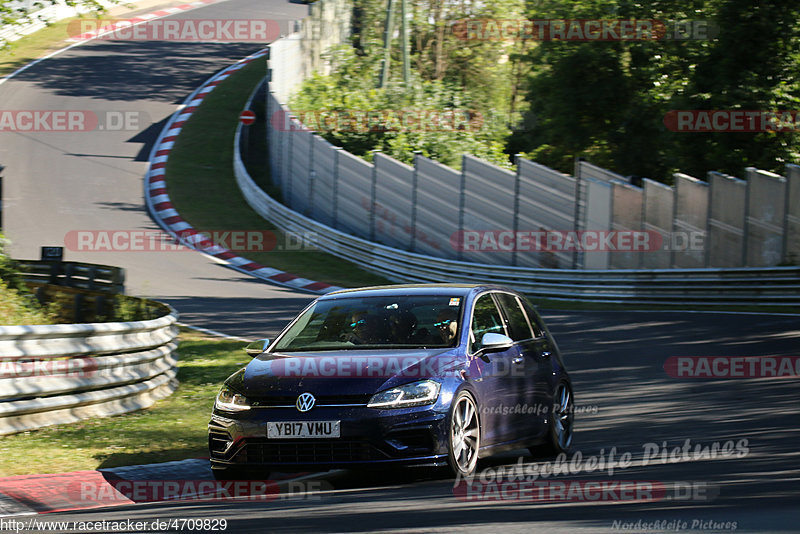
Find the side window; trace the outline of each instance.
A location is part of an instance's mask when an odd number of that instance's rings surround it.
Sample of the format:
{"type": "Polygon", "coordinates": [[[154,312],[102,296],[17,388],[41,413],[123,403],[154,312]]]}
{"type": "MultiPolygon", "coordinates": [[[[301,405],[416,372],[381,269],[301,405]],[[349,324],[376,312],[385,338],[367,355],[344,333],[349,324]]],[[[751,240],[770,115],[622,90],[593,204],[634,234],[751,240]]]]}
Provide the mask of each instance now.
{"type": "Polygon", "coordinates": [[[470,351],[474,352],[480,349],[482,337],[487,333],[494,333],[505,334],[502,318],[495,304],[491,294],[483,294],[476,302],[474,306],[471,335],[470,351]]]}
{"type": "Polygon", "coordinates": [[[509,335],[514,341],[520,341],[530,339],[537,336],[533,335],[529,324],[525,314],[521,308],[516,296],[508,293],[498,293],[497,296],[501,307],[507,320],[506,325],[508,327],[509,335]]]}
{"type": "Polygon", "coordinates": [[[534,337],[538,338],[544,336],[544,330],[542,326],[541,320],[532,304],[525,298],[521,298],[520,300],[523,305],[523,308],[528,318],[533,331],[534,337]]]}

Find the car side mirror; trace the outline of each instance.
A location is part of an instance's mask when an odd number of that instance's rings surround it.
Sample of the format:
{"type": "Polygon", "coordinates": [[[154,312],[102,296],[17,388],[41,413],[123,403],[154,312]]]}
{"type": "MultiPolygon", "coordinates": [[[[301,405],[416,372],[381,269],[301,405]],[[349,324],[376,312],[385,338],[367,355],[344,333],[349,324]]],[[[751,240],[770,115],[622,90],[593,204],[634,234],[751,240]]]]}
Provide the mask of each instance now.
{"type": "Polygon", "coordinates": [[[245,346],[244,351],[252,358],[254,358],[262,353],[266,350],[270,343],[270,339],[259,339],[252,342],[245,346]]]}
{"type": "Polygon", "coordinates": [[[480,357],[486,360],[485,355],[489,353],[497,352],[501,352],[510,348],[513,344],[513,340],[504,334],[492,333],[485,333],[481,340],[481,348],[479,352],[480,357]]]}

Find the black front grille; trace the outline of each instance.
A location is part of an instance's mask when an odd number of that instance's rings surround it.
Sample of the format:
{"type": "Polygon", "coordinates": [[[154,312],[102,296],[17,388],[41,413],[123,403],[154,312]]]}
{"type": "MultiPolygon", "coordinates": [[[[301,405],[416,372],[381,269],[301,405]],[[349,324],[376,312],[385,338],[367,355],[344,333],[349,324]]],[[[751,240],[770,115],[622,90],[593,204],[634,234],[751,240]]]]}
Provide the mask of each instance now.
{"type": "MultiPolygon", "coordinates": [[[[366,405],[371,397],[371,395],[338,395],[334,396],[316,396],[315,406],[338,405],[366,405]]],[[[253,406],[258,407],[285,406],[294,406],[299,395],[283,396],[257,397],[252,397],[251,402],[253,406]]]]}
{"type": "Polygon", "coordinates": [[[351,462],[362,462],[387,458],[387,456],[372,446],[369,442],[363,441],[298,440],[294,441],[258,440],[247,440],[234,459],[237,463],[290,464],[305,464],[351,462]]]}

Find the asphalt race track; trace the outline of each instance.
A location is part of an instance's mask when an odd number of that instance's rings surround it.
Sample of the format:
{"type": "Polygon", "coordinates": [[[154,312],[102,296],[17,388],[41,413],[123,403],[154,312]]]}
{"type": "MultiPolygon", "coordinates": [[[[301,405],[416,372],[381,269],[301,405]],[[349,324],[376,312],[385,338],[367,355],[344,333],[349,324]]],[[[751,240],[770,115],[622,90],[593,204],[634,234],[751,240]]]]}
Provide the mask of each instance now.
{"type": "MultiPolygon", "coordinates": [[[[545,315],[564,355],[574,383],[576,399],[576,430],[573,452],[584,455],[570,472],[537,479],[539,483],[585,482],[638,484],[646,482],[662,489],[648,502],[637,502],[611,485],[602,500],[589,500],[580,493],[548,503],[527,496],[515,501],[513,490],[493,495],[478,475],[472,483],[487,490],[476,494],[493,500],[465,500],[454,492],[454,481],[429,470],[393,472],[332,472],[321,474],[316,484],[266,503],[237,500],[140,504],[93,511],[39,515],[40,521],[147,521],[178,519],[226,519],[229,532],[298,531],[329,532],[372,531],[574,532],[631,531],[796,532],[800,523],[798,491],[800,460],[797,445],[800,434],[800,397],[796,378],[670,378],[663,367],[668,358],[678,356],[796,356],[800,337],[797,317],[673,312],[551,312],[545,315]],[[591,464],[590,458],[609,460],[612,447],[616,447],[616,459],[630,452],[630,465],[610,471],[591,464]],[[689,456],[671,452],[689,441],[689,456]]],[[[480,462],[484,482],[491,482],[499,466],[513,467],[520,457],[527,466],[547,459],[534,459],[522,450],[480,462]]]]}
{"type": "MultiPolygon", "coordinates": [[[[544,315],[561,347],[573,379],[578,410],[574,448],[584,456],[568,473],[538,478],[542,491],[568,487],[549,502],[521,492],[523,481],[490,493],[496,469],[523,461],[527,473],[547,462],[518,451],[478,464],[484,476],[474,479],[469,501],[439,472],[411,470],[399,472],[334,472],[318,475],[319,492],[288,494],[270,502],[224,501],[155,503],[35,516],[36,521],[166,521],[196,518],[227,520],[227,532],[301,531],[328,532],[364,531],[587,532],[701,531],[795,532],[800,529],[800,394],[796,377],[732,378],[672,378],[664,368],[667,358],[693,356],[798,357],[800,322],[796,316],[670,312],[548,312],[544,315]],[[618,486],[646,483],[659,489],[647,503],[631,500],[618,486]],[[629,452],[630,466],[601,470],[590,462],[601,457],[606,463],[614,446],[617,458],[629,452]],[[575,489],[574,481],[604,484],[610,489],[599,499],[575,489]],[[672,452],[686,445],[688,454],[672,452]]],[[[61,245],[68,230],[157,229],[144,210],[142,182],[151,145],[170,114],[185,97],[213,73],[260,48],[257,44],[97,41],[81,46],[38,64],[0,86],[2,109],[62,109],[136,112],[149,118],[140,131],[93,131],[84,133],[10,132],[0,133],[0,161],[5,167],[3,229],[13,241],[12,256],[38,259],[40,245],[61,245]]],[[[66,251],[66,259],[123,266],[128,270],[128,292],[168,301],[181,312],[183,322],[251,338],[276,331],[312,297],[308,294],[272,286],[240,274],[198,253],[82,253],[66,251]]],[[[280,0],[230,0],[176,17],[297,19],[307,7],[280,0]]]]}
{"type": "MultiPolygon", "coordinates": [[[[122,113],[134,113],[140,127],[136,131],[101,129],[83,132],[0,132],[0,164],[5,165],[3,230],[12,243],[10,256],[21,259],[39,259],[39,246],[62,246],[69,230],[159,230],[145,210],[143,180],[152,143],[178,105],[211,75],[263,47],[263,43],[223,43],[97,40],[81,45],[31,67],[0,86],[0,101],[4,110],[89,110],[101,117],[122,113]]],[[[130,294],[155,298],[170,303],[179,310],[183,322],[252,338],[281,327],[313,295],[269,285],[239,273],[196,252],[82,252],[65,249],[65,260],[124,266],[127,276],[126,291],[130,294]]],[[[230,0],[172,16],[184,18],[235,19],[276,19],[286,32],[287,21],[304,17],[308,7],[279,0],[230,0]]]]}

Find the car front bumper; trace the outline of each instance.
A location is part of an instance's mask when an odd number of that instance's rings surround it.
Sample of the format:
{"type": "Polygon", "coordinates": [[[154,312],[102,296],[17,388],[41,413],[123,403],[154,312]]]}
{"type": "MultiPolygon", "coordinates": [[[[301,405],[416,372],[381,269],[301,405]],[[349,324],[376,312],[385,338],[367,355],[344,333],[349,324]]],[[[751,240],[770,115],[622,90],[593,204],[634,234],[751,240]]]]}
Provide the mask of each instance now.
{"type": "Polygon", "coordinates": [[[447,407],[438,402],[434,405],[400,409],[377,409],[364,406],[328,407],[316,407],[311,412],[301,413],[292,408],[253,408],[244,412],[228,413],[215,410],[209,423],[209,447],[212,469],[221,470],[230,468],[299,469],[322,470],[380,464],[388,466],[399,465],[441,466],[447,464],[447,407]],[[340,438],[267,438],[267,423],[285,421],[340,421],[340,438]]]}

